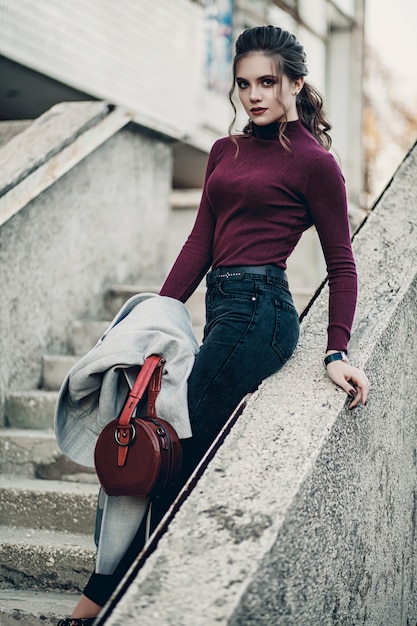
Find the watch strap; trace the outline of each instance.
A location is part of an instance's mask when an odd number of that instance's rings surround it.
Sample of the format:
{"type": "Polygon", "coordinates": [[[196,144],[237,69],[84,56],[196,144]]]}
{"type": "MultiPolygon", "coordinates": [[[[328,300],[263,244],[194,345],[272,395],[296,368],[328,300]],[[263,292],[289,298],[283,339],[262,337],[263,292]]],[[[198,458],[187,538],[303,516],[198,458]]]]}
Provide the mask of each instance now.
{"type": "Polygon", "coordinates": [[[339,351],[328,355],[324,358],[324,365],[326,368],[328,364],[335,361],[342,361],[347,362],[347,356],[343,351],[339,351]]]}

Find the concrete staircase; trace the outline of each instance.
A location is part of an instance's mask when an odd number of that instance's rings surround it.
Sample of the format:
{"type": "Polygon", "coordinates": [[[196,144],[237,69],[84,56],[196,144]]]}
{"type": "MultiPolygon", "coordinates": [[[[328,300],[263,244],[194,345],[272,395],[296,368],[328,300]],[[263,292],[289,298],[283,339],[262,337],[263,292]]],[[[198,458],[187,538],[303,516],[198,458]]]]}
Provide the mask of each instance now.
{"type": "MultiPolygon", "coordinates": [[[[43,624],[55,624],[57,619],[70,613],[94,566],[95,550],[93,539],[96,502],[99,486],[93,469],[78,466],[60,453],[55,441],[53,429],[53,416],[59,388],[67,372],[95,343],[124,302],[132,295],[141,292],[158,292],[158,286],[121,286],[110,287],[104,295],[105,320],[74,321],[67,341],[68,353],[58,355],[44,354],[41,365],[41,388],[8,393],[6,403],[6,427],[0,431],[0,626],[43,624]]],[[[193,318],[196,336],[201,338],[204,290],[198,290],[187,304],[193,318]]]]}

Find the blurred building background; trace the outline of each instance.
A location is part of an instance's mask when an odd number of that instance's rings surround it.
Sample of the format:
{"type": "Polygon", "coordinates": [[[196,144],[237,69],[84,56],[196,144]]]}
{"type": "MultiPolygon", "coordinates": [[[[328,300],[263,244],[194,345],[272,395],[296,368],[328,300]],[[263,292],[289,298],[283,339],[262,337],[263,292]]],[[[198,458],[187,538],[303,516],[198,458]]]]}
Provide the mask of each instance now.
{"type": "Polygon", "coordinates": [[[417,21],[417,3],[413,0],[399,0],[395,3],[385,2],[378,0],[366,0],[364,88],[365,97],[364,124],[364,206],[371,206],[387,185],[404,156],[415,143],[417,132],[417,82],[415,78],[415,60],[417,53],[417,40],[415,36],[415,25],[417,21]]]}
{"type": "Polygon", "coordinates": [[[94,0],[66,2],[62,0],[0,0],[0,70],[1,76],[0,119],[33,119],[57,101],[92,98],[105,99],[134,110],[137,122],[153,131],[167,135],[179,142],[178,161],[174,174],[174,186],[196,186],[202,179],[196,152],[206,153],[216,137],[225,134],[231,118],[231,109],[225,96],[230,86],[230,68],[233,40],[244,28],[263,23],[279,25],[295,33],[307,49],[310,71],[310,79],[325,95],[329,112],[334,125],[334,142],[349,183],[351,199],[358,204],[361,185],[361,155],[360,136],[362,101],[361,90],[363,21],[363,0],[209,0],[203,1],[181,0],[160,0],[156,3],[149,0],[111,2],[94,0]],[[182,153],[189,153],[194,157],[182,166],[182,153]]]}
{"type": "Polygon", "coordinates": [[[417,140],[417,94],[414,98],[411,92],[408,97],[395,87],[395,77],[392,70],[387,67],[376,50],[367,45],[364,66],[364,164],[363,177],[364,193],[362,201],[364,207],[371,207],[376,198],[380,195],[391,178],[407,152],[417,140]]]}
{"type": "Polygon", "coordinates": [[[358,205],[362,182],[361,127],[364,0],[174,0],[137,0],[120,0],[117,4],[106,0],[74,0],[70,3],[63,0],[0,0],[0,119],[33,119],[58,101],[90,98],[105,99],[134,110],[137,122],[152,131],[166,135],[178,142],[174,174],[174,187],[198,187],[202,177],[201,164],[214,139],[225,133],[231,119],[231,109],[225,96],[230,86],[230,68],[233,40],[244,28],[263,23],[279,25],[295,33],[306,48],[312,81],[325,95],[329,112],[334,124],[334,142],[349,184],[351,200],[358,205]]]}
{"type": "MultiPolygon", "coordinates": [[[[364,157],[370,158],[369,144],[363,141],[364,92],[363,87],[365,0],[174,0],[120,0],[116,3],[106,0],[0,0],[0,120],[34,119],[59,101],[101,99],[126,107],[133,112],[135,122],[152,136],[163,137],[171,142],[173,157],[172,190],[197,190],[201,188],[208,152],[214,140],[225,134],[232,118],[232,111],[228,100],[234,39],[244,28],[266,23],[278,25],[293,32],[306,48],[310,72],[309,79],[324,95],[327,111],[333,125],[333,147],[347,180],[352,226],[360,222],[372,192],[372,175],[364,157]]],[[[290,260],[291,283],[301,299],[300,307],[306,302],[325,273],[321,252],[315,237],[309,231],[290,260]]],[[[194,213],[189,211],[177,220],[180,225],[168,248],[168,264],[172,260],[192,223],[194,213]]],[[[238,129],[246,121],[240,116],[236,125],[238,129]]],[[[183,205],[192,204],[185,198],[183,205]]]]}

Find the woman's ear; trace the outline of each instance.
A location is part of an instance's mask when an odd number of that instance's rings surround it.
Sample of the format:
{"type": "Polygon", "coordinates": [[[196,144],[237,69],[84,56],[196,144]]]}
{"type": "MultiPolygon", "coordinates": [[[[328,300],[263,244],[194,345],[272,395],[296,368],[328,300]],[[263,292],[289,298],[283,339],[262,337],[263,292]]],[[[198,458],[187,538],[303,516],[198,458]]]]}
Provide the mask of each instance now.
{"type": "Polygon", "coordinates": [[[304,85],[304,78],[303,76],[296,79],[293,84],[295,93],[299,93],[300,92],[304,85]]]}

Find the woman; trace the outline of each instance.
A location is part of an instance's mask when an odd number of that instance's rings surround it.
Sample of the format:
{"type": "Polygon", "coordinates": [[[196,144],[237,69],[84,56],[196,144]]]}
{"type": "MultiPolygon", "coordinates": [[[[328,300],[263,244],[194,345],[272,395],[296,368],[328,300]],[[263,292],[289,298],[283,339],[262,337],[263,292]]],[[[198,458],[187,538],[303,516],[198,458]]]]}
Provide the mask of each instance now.
{"type": "MultiPolygon", "coordinates": [[[[329,274],[329,311],[328,338],[324,361],[329,377],[350,396],[350,410],[367,402],[369,383],[365,374],[348,363],[346,356],[357,296],[357,277],[351,246],[344,179],[330,149],[329,124],[323,114],[321,96],[305,79],[307,72],[304,50],[292,34],[272,26],[247,29],[237,40],[230,101],[235,88],[250,120],[243,133],[217,140],[210,153],[202,199],[194,227],[159,294],[186,302],[211,266],[207,275],[206,320],[203,343],[188,381],[188,401],[193,438],[183,441],[188,473],[213,440],[241,399],[259,386],[262,380],[279,370],[293,353],[298,339],[299,323],[285,275],[286,261],[305,230],[314,224],[320,239],[329,274]]],[[[114,577],[107,577],[105,593],[96,592],[100,584],[90,583],[70,619],[59,623],[69,626],[84,623],[78,618],[96,615],[138,551],[143,540],[140,529],[137,538],[114,577]]]]}
{"type": "Polygon", "coordinates": [[[263,379],[280,369],[294,350],[298,336],[298,317],[294,309],[285,274],[286,261],[304,231],[314,223],[319,235],[328,268],[330,293],[328,340],[325,358],[329,377],[351,396],[350,408],[366,402],[369,384],[364,373],[348,364],[346,356],[356,301],[357,284],[355,266],[351,246],[344,181],[336,161],[328,151],[332,142],[327,133],[330,127],[323,115],[321,96],[304,79],[307,72],[303,48],[291,34],[273,26],[248,29],[237,40],[230,100],[236,85],[240,100],[250,120],[243,135],[221,139],[214,144],[209,159],[203,196],[194,227],[161,290],[161,294],[186,301],[211,265],[212,271],[207,275],[206,318],[204,340],[189,380],[189,407],[193,434],[192,447],[206,448],[244,395],[257,387],[263,379]]]}

